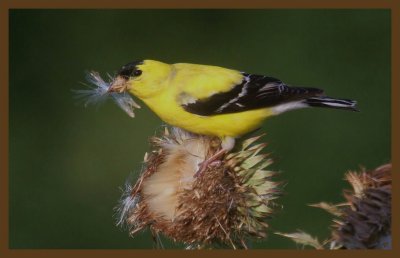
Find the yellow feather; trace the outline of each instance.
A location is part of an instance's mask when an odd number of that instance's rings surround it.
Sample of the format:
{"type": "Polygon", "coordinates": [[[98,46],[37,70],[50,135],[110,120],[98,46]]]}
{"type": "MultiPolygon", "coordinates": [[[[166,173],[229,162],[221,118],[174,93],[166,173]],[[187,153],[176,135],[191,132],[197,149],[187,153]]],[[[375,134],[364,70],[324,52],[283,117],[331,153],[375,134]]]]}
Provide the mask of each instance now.
{"type": "Polygon", "coordinates": [[[221,137],[229,136],[233,137],[237,137],[258,128],[267,116],[272,115],[269,109],[261,109],[236,113],[208,116],[202,116],[190,113],[184,110],[174,99],[174,94],[170,94],[173,92],[166,92],[166,93],[153,98],[145,99],[144,101],[161,119],[167,123],[195,133],[206,135],[211,135],[221,137]]]}
{"type": "Polygon", "coordinates": [[[172,66],[176,71],[173,81],[174,87],[179,91],[185,92],[199,99],[206,98],[214,94],[231,90],[233,86],[241,83],[243,76],[240,72],[233,70],[215,66],[200,65],[179,63],[172,66]]]}

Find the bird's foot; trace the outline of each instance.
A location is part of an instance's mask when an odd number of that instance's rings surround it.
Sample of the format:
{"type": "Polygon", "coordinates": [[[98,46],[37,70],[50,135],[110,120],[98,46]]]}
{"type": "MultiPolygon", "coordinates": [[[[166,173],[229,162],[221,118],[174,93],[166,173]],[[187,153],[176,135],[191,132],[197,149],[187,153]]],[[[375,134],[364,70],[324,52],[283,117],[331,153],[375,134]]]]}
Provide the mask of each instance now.
{"type": "Polygon", "coordinates": [[[226,150],[225,149],[221,149],[212,156],[206,160],[201,163],[198,170],[194,175],[195,179],[196,178],[200,176],[206,171],[208,167],[220,166],[222,162],[223,161],[219,159],[221,158],[226,154],[226,150]]]}
{"type": "Polygon", "coordinates": [[[218,167],[222,165],[222,160],[216,160],[212,162],[207,166],[210,167],[218,167]]]}

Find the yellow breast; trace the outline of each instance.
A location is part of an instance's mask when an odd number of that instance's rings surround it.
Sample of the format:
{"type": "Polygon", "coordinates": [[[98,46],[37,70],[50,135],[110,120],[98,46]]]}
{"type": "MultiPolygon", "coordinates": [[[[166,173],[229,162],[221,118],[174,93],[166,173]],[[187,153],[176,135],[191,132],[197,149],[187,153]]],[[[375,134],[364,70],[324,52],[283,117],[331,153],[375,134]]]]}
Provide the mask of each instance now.
{"type": "Polygon", "coordinates": [[[151,98],[144,100],[145,102],[162,120],[171,125],[179,127],[191,132],[206,135],[222,137],[226,136],[237,137],[249,132],[258,128],[266,117],[272,115],[270,111],[266,108],[242,112],[210,116],[201,116],[187,112],[181,106],[176,103],[174,95],[172,91],[168,91],[156,98],[151,98]]]}

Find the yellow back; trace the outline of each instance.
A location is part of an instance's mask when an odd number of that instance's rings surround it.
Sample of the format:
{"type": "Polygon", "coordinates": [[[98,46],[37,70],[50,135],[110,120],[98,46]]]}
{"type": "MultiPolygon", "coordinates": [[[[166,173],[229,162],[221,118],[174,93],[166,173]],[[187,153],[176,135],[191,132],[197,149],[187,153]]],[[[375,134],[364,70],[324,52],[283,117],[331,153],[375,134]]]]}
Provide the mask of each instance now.
{"type": "Polygon", "coordinates": [[[243,77],[241,73],[235,70],[233,70],[215,66],[201,65],[181,63],[177,63],[172,65],[176,71],[173,80],[174,87],[181,91],[185,92],[200,99],[208,97],[219,92],[227,92],[235,85],[241,83],[243,77]]]}

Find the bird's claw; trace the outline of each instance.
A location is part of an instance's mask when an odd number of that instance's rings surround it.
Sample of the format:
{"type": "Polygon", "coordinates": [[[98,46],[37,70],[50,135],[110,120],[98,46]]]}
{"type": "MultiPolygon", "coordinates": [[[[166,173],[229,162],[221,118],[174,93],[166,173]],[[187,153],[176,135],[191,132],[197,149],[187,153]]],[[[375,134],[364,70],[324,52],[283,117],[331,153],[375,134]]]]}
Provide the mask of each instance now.
{"type": "Polygon", "coordinates": [[[221,166],[222,162],[221,160],[210,160],[212,161],[206,160],[200,164],[200,166],[198,170],[194,175],[195,179],[196,178],[202,175],[207,169],[207,168],[212,167],[217,167],[221,166]]]}
{"type": "Polygon", "coordinates": [[[225,149],[221,149],[212,156],[201,163],[199,168],[197,172],[194,175],[195,178],[201,176],[208,167],[214,167],[219,166],[222,164],[222,160],[219,159],[222,158],[226,152],[226,150],[225,149]]]}

